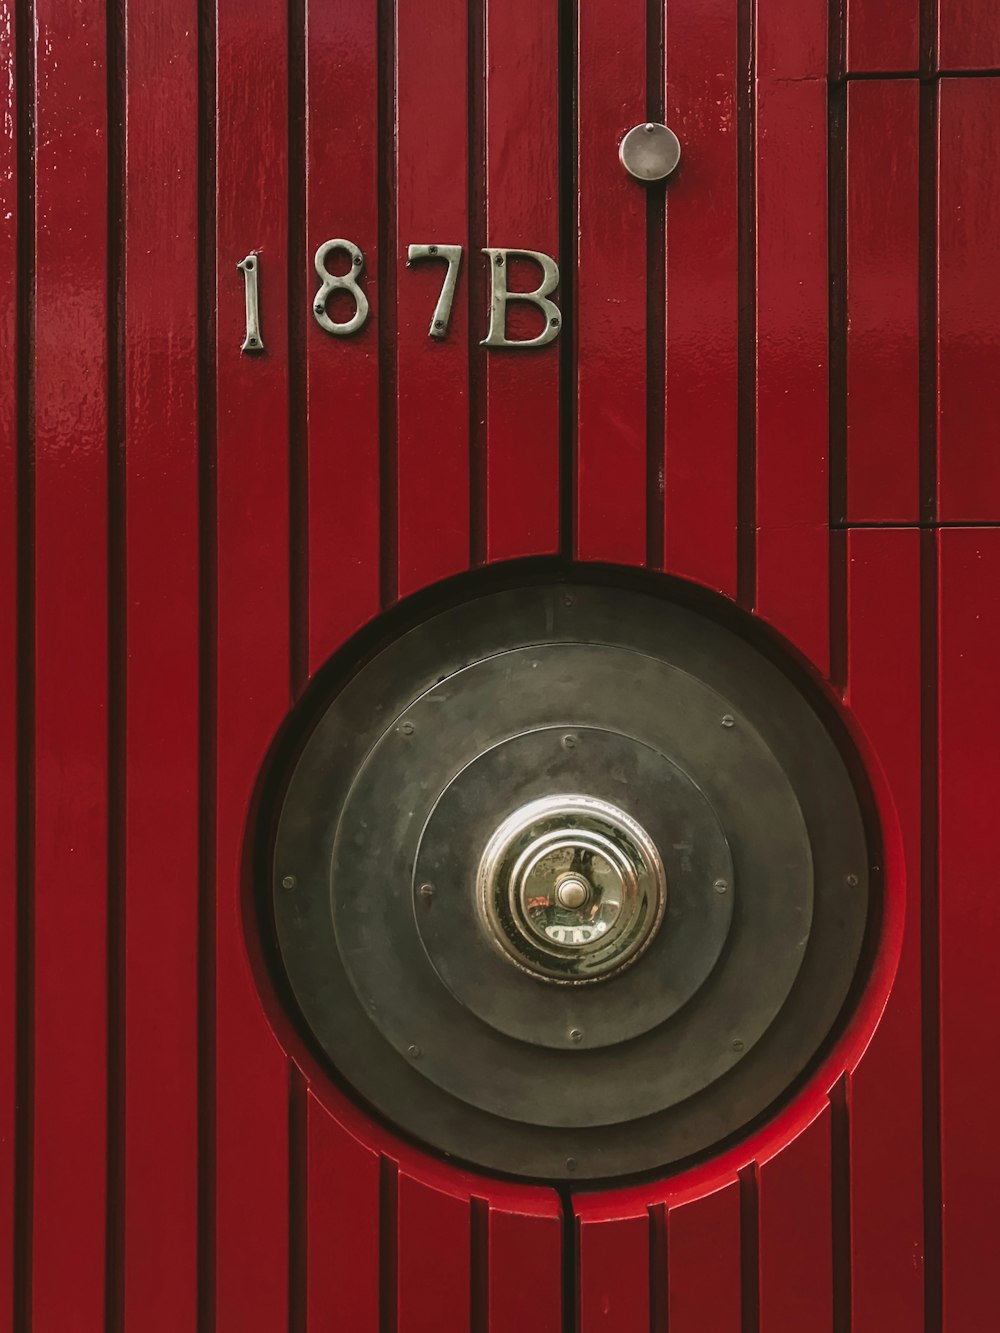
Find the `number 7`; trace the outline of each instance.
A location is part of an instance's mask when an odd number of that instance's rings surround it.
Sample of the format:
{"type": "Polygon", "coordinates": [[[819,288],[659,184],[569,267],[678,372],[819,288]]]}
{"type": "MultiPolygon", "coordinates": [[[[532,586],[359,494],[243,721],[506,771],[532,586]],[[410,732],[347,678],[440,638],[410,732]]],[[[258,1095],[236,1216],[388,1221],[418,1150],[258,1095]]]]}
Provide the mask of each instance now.
{"type": "Polygon", "coordinates": [[[441,339],[446,336],[448,328],[462,254],[462,245],[440,245],[432,244],[416,245],[410,244],[407,251],[407,263],[429,259],[444,259],[447,263],[447,268],[439,297],[434,310],[429,332],[429,337],[441,339]]]}

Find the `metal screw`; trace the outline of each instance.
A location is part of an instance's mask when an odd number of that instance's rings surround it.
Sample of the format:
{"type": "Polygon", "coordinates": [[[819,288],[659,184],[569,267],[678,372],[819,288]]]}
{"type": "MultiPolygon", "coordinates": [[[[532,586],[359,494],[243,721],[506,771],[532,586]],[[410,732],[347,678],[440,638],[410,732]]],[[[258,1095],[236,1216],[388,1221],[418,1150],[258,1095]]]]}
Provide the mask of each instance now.
{"type": "Polygon", "coordinates": [[[444,327],[444,320],[435,320],[434,323],[435,328],[439,328],[439,329],[444,327]]]}
{"type": "Polygon", "coordinates": [[[577,1168],[577,1164],[576,1159],[571,1157],[566,1159],[566,1166],[569,1171],[575,1171],[577,1168]]]}
{"type": "Polygon", "coordinates": [[[552,318],[550,321],[550,325],[553,327],[559,327],[559,318],[552,318]]]}
{"type": "Polygon", "coordinates": [[[656,126],[652,123],[646,123],[644,128],[647,133],[651,133],[655,131],[656,126]]]}
{"type": "Polygon", "coordinates": [[[575,1043],[578,1043],[582,1040],[583,1034],[582,1030],[575,1028],[569,1032],[570,1040],[575,1043]]]}
{"type": "Polygon", "coordinates": [[[566,749],[571,749],[575,747],[576,739],[573,735],[565,735],[562,739],[562,746],[566,749]]]}
{"type": "Polygon", "coordinates": [[[433,898],[434,894],[434,888],[428,883],[421,885],[418,892],[422,899],[429,904],[433,898]]]}
{"type": "Polygon", "coordinates": [[[322,301],[319,301],[314,304],[314,308],[315,312],[319,313],[323,313],[324,309],[324,305],[322,301]]]}
{"type": "Polygon", "coordinates": [[[728,886],[727,882],[722,879],[717,879],[714,884],[715,891],[719,894],[724,894],[727,892],[728,886]]]}
{"type": "Polygon", "coordinates": [[[361,256],[355,256],[352,263],[356,266],[360,266],[362,262],[361,256]]]}
{"type": "Polygon", "coordinates": [[[744,1043],[741,1039],[737,1039],[732,1042],[732,1049],[736,1052],[742,1052],[744,1049],[744,1043]]]}
{"type": "Polygon", "coordinates": [[[497,266],[502,266],[504,261],[502,255],[498,255],[494,258],[497,266]]]}
{"type": "Polygon", "coordinates": [[[723,727],[730,728],[734,726],[735,718],[731,715],[727,714],[722,717],[721,722],[723,727]]]}
{"type": "Polygon", "coordinates": [[[574,599],[572,595],[567,594],[563,598],[563,605],[567,607],[571,607],[575,604],[574,599]]]}
{"type": "Polygon", "coordinates": [[[438,250],[438,246],[433,244],[428,246],[428,254],[436,254],[438,250]]]}
{"type": "Polygon", "coordinates": [[[408,1055],[415,1059],[420,1057],[421,1053],[420,1048],[414,1044],[408,1045],[407,1051],[408,1055]]]}
{"type": "Polygon", "coordinates": [[[859,884],[859,875],[852,873],[847,875],[846,881],[849,886],[854,887],[859,884]]]}
{"type": "Polygon", "coordinates": [[[285,875],[282,880],[282,887],[286,889],[286,890],[294,888],[295,884],[295,878],[290,875],[285,875]]]}
{"type": "Polygon", "coordinates": [[[405,721],[401,723],[400,728],[401,733],[405,735],[413,735],[414,727],[413,722],[405,721]]]}

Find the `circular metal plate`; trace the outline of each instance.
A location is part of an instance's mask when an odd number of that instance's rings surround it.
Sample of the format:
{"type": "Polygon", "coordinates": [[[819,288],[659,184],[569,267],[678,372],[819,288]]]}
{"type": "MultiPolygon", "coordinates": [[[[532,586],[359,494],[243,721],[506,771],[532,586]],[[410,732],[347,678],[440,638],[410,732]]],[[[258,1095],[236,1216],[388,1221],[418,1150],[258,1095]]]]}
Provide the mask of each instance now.
{"type": "Polygon", "coordinates": [[[389,1119],[438,1149],[484,1166],[533,1177],[605,1179],[668,1165],[727,1138],[765,1110],[799,1075],[835,1022],[855,974],[868,913],[867,850],[858,804],[841,755],[816,713],[785,673],[734,632],[695,612],[633,590],[536,585],[486,595],[446,610],[388,645],[329,698],[292,768],[277,825],[273,864],[274,919],[281,959],[304,1022],[341,1076],[389,1119]],[[550,961],[575,946],[545,936],[546,925],[605,920],[613,942],[620,918],[629,953],[587,976],[553,976],[550,961]],[[546,857],[567,831],[596,856],[610,826],[620,839],[599,872],[583,855],[546,857]],[[606,823],[573,825],[567,797],[586,798],[606,823]],[[569,906],[554,897],[568,884],[569,906]]]}
{"type": "Polygon", "coordinates": [[[681,147],[677,135],[664,124],[647,122],[636,126],[625,135],[620,144],[619,154],[622,164],[633,177],[644,182],[652,182],[665,179],[675,171],[680,161],[681,147]]]}

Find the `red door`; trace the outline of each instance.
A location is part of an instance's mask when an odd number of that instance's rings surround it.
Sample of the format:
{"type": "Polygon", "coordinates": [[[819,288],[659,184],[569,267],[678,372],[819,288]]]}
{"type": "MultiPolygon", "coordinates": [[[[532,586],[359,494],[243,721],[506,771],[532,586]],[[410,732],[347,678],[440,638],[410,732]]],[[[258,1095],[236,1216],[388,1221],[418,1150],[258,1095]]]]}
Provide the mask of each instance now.
{"type": "Polygon", "coordinates": [[[419,1333],[645,1333],[981,1332],[995,1321],[995,1004],[1000,714],[993,660],[1000,641],[1000,27],[992,0],[848,0],[829,11],[825,0],[243,0],[5,1],[0,305],[3,867],[0,986],[0,1327],[19,1333],[419,1333]],[[256,837],[269,827],[267,772],[314,677],[398,602],[510,560],[570,579],[640,570],[685,581],[757,618],[851,737],[875,805],[881,913],[863,975],[842,1022],[801,1079],[750,1127],[688,1164],[594,1186],[459,1166],[366,1107],[309,1042],[275,973],[256,898],[256,837]],[[618,156],[626,131],[662,121],[678,135],[682,163],[665,184],[634,180],[618,156]],[[504,258],[514,293],[539,286],[545,266],[513,250],[552,258],[561,275],[550,306],[512,301],[501,329],[517,341],[555,332],[535,349],[485,345],[504,258]]]}

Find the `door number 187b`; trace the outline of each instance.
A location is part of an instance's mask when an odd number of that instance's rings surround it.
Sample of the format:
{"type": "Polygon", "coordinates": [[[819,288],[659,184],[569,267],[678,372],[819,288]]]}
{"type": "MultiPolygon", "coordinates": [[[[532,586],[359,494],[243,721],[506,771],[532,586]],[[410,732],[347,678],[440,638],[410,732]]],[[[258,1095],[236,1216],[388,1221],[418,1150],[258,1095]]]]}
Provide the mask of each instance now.
{"type": "MultiPolygon", "coordinates": [[[[547,254],[530,250],[488,247],[483,250],[489,261],[491,278],[489,324],[483,346],[517,348],[541,347],[553,341],[561,331],[560,309],[551,298],[559,283],[557,262],[547,254]],[[507,308],[510,302],[524,302],[535,306],[544,318],[543,330],[533,338],[510,339],[507,335],[507,308]],[[541,281],[534,289],[523,291],[510,290],[507,284],[510,259],[531,261],[541,269],[541,281]]],[[[330,239],[317,249],[313,262],[320,282],[311,307],[317,324],[328,333],[340,337],[356,334],[365,326],[370,314],[369,302],[360,283],[365,271],[364,251],[347,239],[330,239]],[[355,307],[349,319],[334,321],[327,310],[331,298],[340,291],[352,299],[355,307]],[[350,261],[344,274],[332,274],[327,263],[338,251],[350,261]]],[[[440,260],[446,266],[440,293],[430,321],[429,337],[440,340],[447,335],[463,252],[461,245],[424,244],[407,246],[407,264],[440,260]]],[[[241,350],[248,352],[263,351],[258,291],[259,254],[253,253],[236,265],[244,274],[246,306],[246,333],[241,350]]]]}

